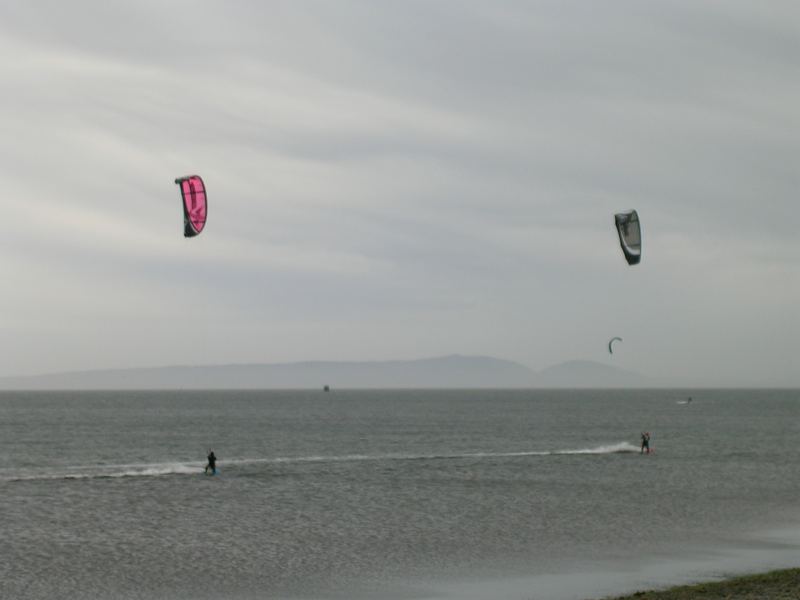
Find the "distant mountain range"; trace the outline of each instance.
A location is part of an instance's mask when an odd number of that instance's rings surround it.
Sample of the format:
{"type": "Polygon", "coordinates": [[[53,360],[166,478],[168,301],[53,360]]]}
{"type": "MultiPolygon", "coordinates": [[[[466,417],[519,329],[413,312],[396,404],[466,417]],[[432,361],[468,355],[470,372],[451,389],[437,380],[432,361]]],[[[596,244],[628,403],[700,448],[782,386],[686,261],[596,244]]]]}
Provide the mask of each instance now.
{"type": "Polygon", "coordinates": [[[575,360],[561,363],[542,370],[535,375],[536,387],[601,388],[640,387],[659,387],[657,382],[635,372],[588,360],[575,360]]]}
{"type": "Polygon", "coordinates": [[[82,371],[31,376],[0,378],[0,389],[10,390],[185,389],[320,389],[326,385],[335,388],[561,388],[656,387],[656,383],[642,375],[593,361],[569,361],[548,368],[538,373],[519,363],[490,357],[453,355],[442,357],[403,361],[340,362],[303,362],[279,364],[253,364],[161,367],[82,371]]]}

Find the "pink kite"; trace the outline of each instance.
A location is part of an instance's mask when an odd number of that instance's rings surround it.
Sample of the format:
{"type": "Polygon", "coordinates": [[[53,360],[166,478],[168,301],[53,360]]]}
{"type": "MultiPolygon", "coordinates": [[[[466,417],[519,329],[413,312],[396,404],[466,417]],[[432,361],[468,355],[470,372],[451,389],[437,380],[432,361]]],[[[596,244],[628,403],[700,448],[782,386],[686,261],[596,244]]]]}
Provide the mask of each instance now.
{"type": "Polygon", "coordinates": [[[184,237],[193,237],[201,233],[205,226],[207,215],[207,197],[204,184],[200,176],[194,175],[181,177],[175,180],[176,184],[180,185],[183,203],[184,215],[184,237]]]}

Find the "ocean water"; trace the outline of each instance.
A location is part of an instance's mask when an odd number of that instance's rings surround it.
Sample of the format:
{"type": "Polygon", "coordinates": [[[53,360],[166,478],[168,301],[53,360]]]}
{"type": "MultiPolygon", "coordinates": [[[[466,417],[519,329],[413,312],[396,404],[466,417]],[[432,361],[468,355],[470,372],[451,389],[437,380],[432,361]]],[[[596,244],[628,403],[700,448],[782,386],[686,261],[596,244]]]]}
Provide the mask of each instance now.
{"type": "Polygon", "coordinates": [[[335,391],[0,393],[0,598],[165,599],[354,598],[478,598],[561,599],[584,598],[744,570],[800,563],[800,391],[731,390],[541,391],[335,391]],[[218,477],[201,474],[208,448],[218,454],[218,477]],[[642,430],[651,431],[654,454],[640,455],[637,441],[642,430]]]}

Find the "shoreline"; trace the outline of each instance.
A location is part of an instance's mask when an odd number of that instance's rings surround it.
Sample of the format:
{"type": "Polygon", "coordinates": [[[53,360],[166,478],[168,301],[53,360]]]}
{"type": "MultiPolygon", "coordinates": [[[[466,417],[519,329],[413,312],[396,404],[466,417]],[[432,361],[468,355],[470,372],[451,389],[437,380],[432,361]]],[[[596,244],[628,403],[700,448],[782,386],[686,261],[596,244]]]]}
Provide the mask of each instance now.
{"type": "Polygon", "coordinates": [[[791,568],[770,571],[758,574],[739,576],[719,581],[676,586],[662,590],[644,590],[621,596],[606,596],[602,600],[795,600],[800,598],[800,568],[791,568]]]}
{"type": "Polygon", "coordinates": [[[527,600],[800,600],[800,562],[797,557],[800,550],[800,528],[793,526],[778,530],[763,530],[729,544],[683,549],[679,556],[672,552],[634,561],[628,558],[577,565],[562,571],[518,576],[456,581],[420,589],[404,597],[431,600],[484,600],[488,598],[523,598],[527,600]]]}

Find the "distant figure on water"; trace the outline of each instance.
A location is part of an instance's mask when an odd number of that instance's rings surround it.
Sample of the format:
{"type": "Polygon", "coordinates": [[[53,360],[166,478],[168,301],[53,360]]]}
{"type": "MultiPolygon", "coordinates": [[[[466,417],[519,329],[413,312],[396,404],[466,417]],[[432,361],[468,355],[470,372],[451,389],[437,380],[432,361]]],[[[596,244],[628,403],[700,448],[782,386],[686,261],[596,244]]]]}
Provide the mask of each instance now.
{"type": "Polygon", "coordinates": [[[650,436],[649,432],[643,432],[641,435],[641,453],[645,453],[650,454],[650,436]]]}
{"type": "Polygon", "coordinates": [[[211,448],[207,457],[208,463],[206,467],[204,472],[209,475],[209,470],[211,471],[211,475],[216,475],[216,456],[211,448]]]}

